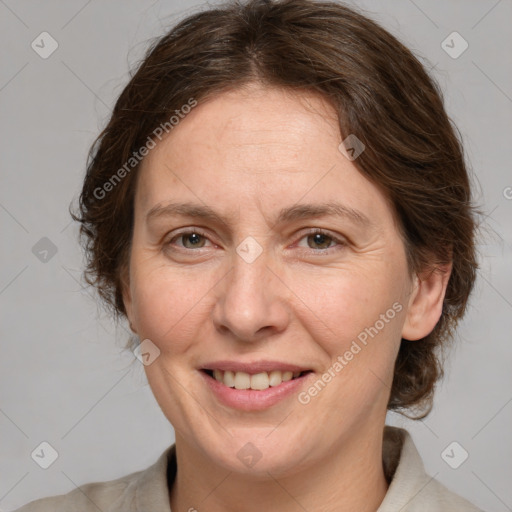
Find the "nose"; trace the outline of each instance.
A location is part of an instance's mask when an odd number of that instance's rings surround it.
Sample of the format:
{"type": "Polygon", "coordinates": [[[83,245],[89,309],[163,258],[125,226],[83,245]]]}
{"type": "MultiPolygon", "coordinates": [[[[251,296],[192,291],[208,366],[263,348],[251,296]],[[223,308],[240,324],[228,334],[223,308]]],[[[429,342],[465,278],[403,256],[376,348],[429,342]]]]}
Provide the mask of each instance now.
{"type": "Polygon", "coordinates": [[[229,335],[239,341],[246,342],[255,342],[281,332],[285,330],[290,320],[289,307],[289,297],[291,293],[264,252],[254,261],[248,262],[235,253],[233,257],[233,268],[216,287],[218,296],[213,312],[213,319],[216,329],[225,335],[229,335]]]}

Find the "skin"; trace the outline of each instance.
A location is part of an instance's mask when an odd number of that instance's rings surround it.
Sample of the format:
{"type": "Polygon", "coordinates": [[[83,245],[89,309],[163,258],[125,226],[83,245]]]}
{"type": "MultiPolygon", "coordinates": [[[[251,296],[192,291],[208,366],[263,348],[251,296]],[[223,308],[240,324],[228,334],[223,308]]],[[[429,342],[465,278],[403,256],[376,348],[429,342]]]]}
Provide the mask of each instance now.
{"type": "Polygon", "coordinates": [[[418,276],[409,274],[404,247],[392,211],[381,192],[338,149],[341,138],[334,110],[320,96],[252,85],[201,101],[143,161],[136,189],[134,230],[124,300],[130,324],[141,340],[150,339],[161,353],[145,370],[150,386],[162,410],[176,431],[178,474],[169,496],[172,510],[246,511],[269,510],[376,511],[388,488],[382,468],[382,436],[394,365],[401,338],[417,340],[430,333],[439,319],[450,269],[418,276]],[[297,392],[264,411],[243,412],[220,404],[198,371],[206,362],[222,359],[242,361],[279,360],[312,369],[303,390],[321,377],[366,327],[373,325],[396,302],[403,308],[306,406],[298,401],[297,392]],[[322,203],[336,201],[365,215],[367,226],[345,217],[329,216],[274,223],[280,208],[304,203],[322,203]],[[145,219],[152,207],[175,201],[208,206],[227,219],[225,226],[209,220],[178,216],[145,219]],[[250,264],[235,251],[249,235],[257,241],[263,253],[250,264]],[[262,457],[253,467],[246,467],[236,454],[249,441],[257,447],[262,457]],[[326,230],[329,237],[319,240],[306,231],[309,227],[326,230]],[[202,235],[190,242],[190,231],[202,235]]]}

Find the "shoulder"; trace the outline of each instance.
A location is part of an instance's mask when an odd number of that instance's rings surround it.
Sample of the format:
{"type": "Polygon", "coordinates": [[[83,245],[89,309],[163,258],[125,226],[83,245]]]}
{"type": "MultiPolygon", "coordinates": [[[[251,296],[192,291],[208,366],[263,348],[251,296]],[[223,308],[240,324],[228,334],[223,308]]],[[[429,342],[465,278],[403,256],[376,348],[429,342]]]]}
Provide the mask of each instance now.
{"type": "Polygon", "coordinates": [[[437,480],[429,477],[425,485],[424,491],[419,493],[417,497],[411,505],[410,512],[423,511],[429,511],[472,512],[484,512],[462,497],[451,491],[437,480]]]}
{"type": "Polygon", "coordinates": [[[389,478],[391,480],[388,491],[377,512],[394,512],[398,510],[405,512],[483,512],[465,499],[451,491],[437,480],[426,473],[423,463],[410,434],[406,430],[393,427],[386,426],[384,434],[383,457],[383,463],[389,478]]]}
{"type": "Polygon", "coordinates": [[[102,482],[94,482],[83,485],[66,494],[42,498],[32,501],[13,512],[73,512],[77,511],[84,512],[105,510],[123,495],[130,482],[136,478],[139,472],[114,480],[102,482]]]}
{"type": "Polygon", "coordinates": [[[39,499],[31,502],[16,510],[15,512],[52,512],[67,511],[72,512],[80,510],[84,512],[102,510],[112,505],[124,493],[130,482],[135,479],[139,473],[137,472],[118,479],[105,482],[94,482],[83,485],[66,494],[39,499]]]}
{"type": "Polygon", "coordinates": [[[144,470],[134,472],[117,479],[108,481],[87,483],[65,494],[42,498],[30,502],[13,512],[99,512],[128,512],[142,510],[149,506],[154,512],[170,512],[167,476],[169,460],[173,460],[175,448],[173,444],[163,452],[155,463],[144,470]]]}

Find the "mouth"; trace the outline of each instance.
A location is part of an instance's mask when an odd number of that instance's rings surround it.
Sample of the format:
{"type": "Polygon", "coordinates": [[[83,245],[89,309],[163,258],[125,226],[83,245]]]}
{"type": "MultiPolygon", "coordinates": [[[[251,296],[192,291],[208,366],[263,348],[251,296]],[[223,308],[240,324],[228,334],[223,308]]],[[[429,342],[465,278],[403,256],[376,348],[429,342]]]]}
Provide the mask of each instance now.
{"type": "Polygon", "coordinates": [[[312,372],[312,370],[299,371],[283,370],[260,371],[256,373],[250,373],[243,371],[223,370],[217,368],[213,369],[202,369],[201,371],[222,385],[237,390],[247,390],[264,391],[270,388],[277,388],[287,382],[297,380],[312,372]]]}
{"type": "Polygon", "coordinates": [[[314,370],[306,367],[275,360],[264,360],[249,362],[226,360],[209,361],[198,369],[207,388],[218,403],[233,409],[248,412],[263,411],[284,402],[300,392],[314,376],[314,370]]]}

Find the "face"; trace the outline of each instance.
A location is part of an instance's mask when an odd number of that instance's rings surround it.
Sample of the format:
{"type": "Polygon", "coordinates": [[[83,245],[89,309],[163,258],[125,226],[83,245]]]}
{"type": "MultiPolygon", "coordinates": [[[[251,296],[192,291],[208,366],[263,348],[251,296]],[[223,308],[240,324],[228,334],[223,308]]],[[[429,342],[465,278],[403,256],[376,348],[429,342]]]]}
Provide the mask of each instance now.
{"type": "Polygon", "coordinates": [[[177,441],[186,450],[232,471],[282,475],[328,457],[336,446],[340,448],[383,428],[395,361],[415,287],[407,268],[405,250],[391,210],[382,193],[338,150],[341,138],[334,110],[318,96],[255,86],[222,94],[195,107],[147,156],[140,171],[135,200],[135,219],[129,270],[129,284],[123,293],[128,316],[141,341],[149,339],[161,352],[145,369],[150,386],[164,414],[175,428],[177,441]],[[251,468],[250,456],[260,460],[251,468]]]}

